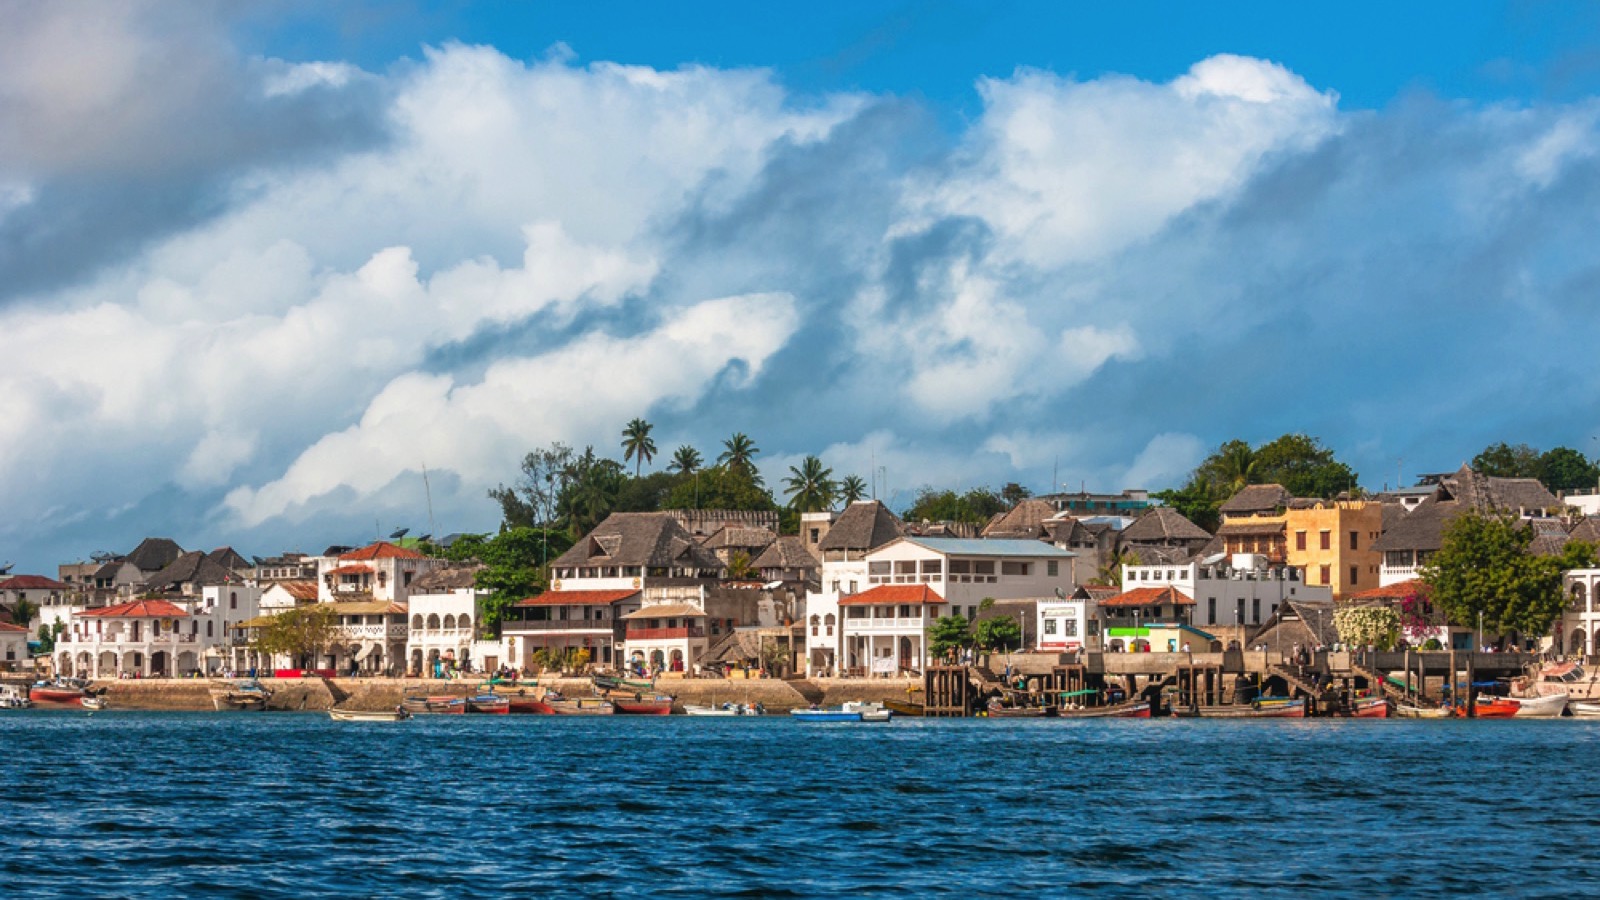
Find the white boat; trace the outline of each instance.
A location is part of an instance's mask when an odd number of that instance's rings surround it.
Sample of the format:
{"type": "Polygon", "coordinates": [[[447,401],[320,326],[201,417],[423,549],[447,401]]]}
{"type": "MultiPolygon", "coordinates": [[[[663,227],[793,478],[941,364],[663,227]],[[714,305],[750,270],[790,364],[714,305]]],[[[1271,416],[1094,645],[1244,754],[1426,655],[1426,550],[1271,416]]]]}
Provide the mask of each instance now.
{"type": "Polygon", "coordinates": [[[393,710],[373,711],[330,709],[329,714],[331,719],[335,721],[381,722],[405,721],[412,716],[401,707],[393,710]]]}
{"type": "Polygon", "coordinates": [[[878,702],[845,701],[841,706],[842,711],[859,713],[861,722],[889,722],[894,713],[878,702]]]}
{"type": "Polygon", "coordinates": [[[1449,718],[1451,712],[1449,708],[1443,707],[1428,707],[1418,706],[1406,703],[1400,703],[1393,708],[1393,716],[1401,718],[1449,718]]]}
{"type": "Polygon", "coordinates": [[[32,707],[32,703],[24,690],[12,685],[0,685],[0,709],[24,709],[32,707]]]}
{"type": "Polygon", "coordinates": [[[1563,693],[1534,697],[1513,697],[1507,698],[1517,703],[1518,708],[1515,714],[1515,718],[1548,718],[1561,716],[1568,703],[1568,694],[1563,693]]]}
{"type": "Polygon", "coordinates": [[[764,714],[764,709],[759,703],[753,706],[746,704],[735,704],[730,702],[712,706],[684,705],[684,713],[691,716],[723,717],[746,716],[758,716],[764,714]]]}
{"type": "Polygon", "coordinates": [[[1570,701],[1568,707],[1574,716],[1582,718],[1600,718],[1600,702],[1590,701],[1570,701]]]}
{"type": "Polygon", "coordinates": [[[83,709],[94,711],[103,710],[108,707],[107,701],[101,696],[96,695],[94,696],[85,696],[81,701],[81,705],[83,709]]]}

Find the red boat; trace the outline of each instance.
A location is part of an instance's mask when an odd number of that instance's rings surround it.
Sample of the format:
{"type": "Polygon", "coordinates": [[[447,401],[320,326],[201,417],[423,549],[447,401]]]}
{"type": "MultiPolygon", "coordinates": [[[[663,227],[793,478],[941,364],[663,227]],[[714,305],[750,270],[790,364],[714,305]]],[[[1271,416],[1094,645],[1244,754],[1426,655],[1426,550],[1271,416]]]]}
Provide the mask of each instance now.
{"type": "Polygon", "coordinates": [[[537,696],[518,694],[507,698],[509,713],[518,714],[553,715],[554,711],[547,699],[546,694],[537,696]]]}
{"type": "MultiPolygon", "coordinates": [[[[1510,718],[1515,716],[1520,708],[1520,704],[1511,699],[1498,697],[1478,697],[1475,704],[1475,714],[1477,718],[1488,719],[1510,718]]],[[[1453,714],[1457,717],[1467,717],[1468,711],[1465,705],[1455,707],[1453,714]]]]}
{"type": "Polygon", "coordinates": [[[491,693],[468,698],[465,705],[467,713],[504,715],[510,713],[510,702],[508,698],[491,693]]]}
{"type": "Polygon", "coordinates": [[[1351,713],[1352,717],[1361,718],[1387,718],[1389,714],[1389,705],[1383,697],[1365,697],[1358,698],[1352,702],[1351,713]]]}
{"type": "Polygon", "coordinates": [[[622,715],[670,715],[675,698],[668,696],[660,696],[635,699],[625,699],[613,696],[610,699],[615,708],[615,713],[622,715]]]}
{"type": "Polygon", "coordinates": [[[91,695],[85,683],[75,680],[56,679],[52,681],[36,683],[29,688],[28,697],[36,706],[62,708],[80,708],[84,698],[91,695]]]}

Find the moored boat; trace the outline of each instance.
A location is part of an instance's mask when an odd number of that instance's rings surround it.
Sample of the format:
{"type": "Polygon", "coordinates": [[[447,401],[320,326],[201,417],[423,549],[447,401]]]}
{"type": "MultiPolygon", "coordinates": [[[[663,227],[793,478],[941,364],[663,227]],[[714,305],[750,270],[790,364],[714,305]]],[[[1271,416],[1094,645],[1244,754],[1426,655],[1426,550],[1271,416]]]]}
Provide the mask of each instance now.
{"type": "Polygon", "coordinates": [[[83,698],[92,695],[87,681],[71,678],[57,678],[51,680],[37,682],[28,689],[28,698],[34,706],[45,708],[81,708],[83,698]]]}
{"type": "Polygon", "coordinates": [[[108,704],[104,697],[100,696],[85,696],[81,701],[82,708],[92,711],[99,711],[108,708],[108,704]]]}
{"type": "Polygon", "coordinates": [[[1569,701],[1568,708],[1574,717],[1587,718],[1600,718],[1600,702],[1588,701],[1569,701]]]}
{"type": "Polygon", "coordinates": [[[29,708],[33,705],[23,690],[13,685],[0,685],[0,709],[24,709],[29,708]]]}
{"type": "Polygon", "coordinates": [[[415,695],[404,697],[401,705],[403,710],[413,715],[444,715],[465,714],[467,705],[465,698],[442,695],[426,696],[415,695]]]}
{"type": "Polygon", "coordinates": [[[1035,706],[1006,706],[998,698],[990,700],[985,709],[985,715],[990,718],[1034,718],[1055,717],[1058,712],[1055,707],[1035,706]]]}
{"type": "Polygon", "coordinates": [[[675,698],[671,696],[661,695],[641,697],[637,696],[630,698],[615,696],[609,698],[615,709],[615,713],[619,715],[670,715],[675,698]]]}
{"type": "Polygon", "coordinates": [[[508,698],[492,693],[466,698],[465,704],[467,713],[482,714],[508,714],[510,710],[510,702],[508,698]]]}
{"type": "Polygon", "coordinates": [[[1516,717],[1523,718],[1547,718],[1560,717],[1568,705],[1568,695],[1563,693],[1532,697],[1516,696],[1507,698],[1517,704],[1516,717]]]}
{"type": "Polygon", "coordinates": [[[555,715],[615,715],[616,709],[612,702],[602,698],[591,697],[589,698],[572,698],[550,699],[546,701],[555,715]]]}
{"type": "Polygon", "coordinates": [[[369,711],[338,709],[329,709],[330,718],[335,721],[378,722],[384,722],[403,721],[411,718],[411,714],[400,708],[393,710],[369,711]]]}
{"type": "Polygon", "coordinates": [[[1173,715],[1181,717],[1216,718],[1305,718],[1305,701],[1300,699],[1278,698],[1261,698],[1249,704],[1237,704],[1233,705],[1180,707],[1173,710],[1173,715]]]}
{"type": "Polygon", "coordinates": [[[847,711],[840,707],[831,708],[815,708],[790,710],[790,716],[795,720],[805,722],[862,722],[862,714],[859,710],[853,711],[847,711]]]}
{"type": "Polygon", "coordinates": [[[1443,706],[1432,707],[1428,706],[1422,706],[1412,703],[1400,703],[1395,706],[1393,711],[1394,717],[1405,718],[1417,718],[1424,719],[1447,718],[1451,717],[1451,708],[1443,706]]]}
{"type": "Polygon", "coordinates": [[[536,694],[530,694],[520,690],[517,694],[508,696],[508,703],[509,713],[521,715],[527,714],[542,715],[553,715],[554,711],[546,699],[552,692],[540,692],[536,694]]]}
{"type": "Polygon", "coordinates": [[[880,702],[847,701],[841,704],[841,709],[847,712],[859,712],[862,722],[889,722],[895,714],[880,702]]]}
{"type": "Polygon", "coordinates": [[[1151,703],[1144,701],[1102,706],[1064,707],[1057,709],[1056,718],[1138,718],[1147,719],[1151,717],[1151,703]]]}
{"type": "Polygon", "coordinates": [[[892,711],[896,717],[923,717],[925,713],[925,705],[907,700],[891,700],[883,700],[883,706],[892,711]]]}
{"type": "Polygon", "coordinates": [[[737,704],[730,702],[719,705],[706,706],[700,705],[686,705],[684,709],[685,715],[709,717],[759,716],[765,713],[764,707],[759,703],[753,706],[746,704],[737,704]]]}
{"type": "MultiPolygon", "coordinates": [[[[1517,715],[1519,704],[1510,698],[1500,697],[1480,697],[1475,700],[1473,712],[1476,718],[1485,719],[1492,719],[1511,718],[1517,715]]],[[[1455,717],[1460,718],[1468,717],[1469,711],[1467,706],[1461,705],[1453,708],[1452,712],[1455,717]]]]}
{"type": "Polygon", "coordinates": [[[1389,714],[1389,705],[1386,699],[1380,696],[1355,698],[1351,703],[1350,716],[1356,718],[1387,718],[1389,714]]]}
{"type": "Polygon", "coordinates": [[[273,692],[254,680],[244,680],[213,687],[209,691],[215,711],[264,711],[273,692]]]}

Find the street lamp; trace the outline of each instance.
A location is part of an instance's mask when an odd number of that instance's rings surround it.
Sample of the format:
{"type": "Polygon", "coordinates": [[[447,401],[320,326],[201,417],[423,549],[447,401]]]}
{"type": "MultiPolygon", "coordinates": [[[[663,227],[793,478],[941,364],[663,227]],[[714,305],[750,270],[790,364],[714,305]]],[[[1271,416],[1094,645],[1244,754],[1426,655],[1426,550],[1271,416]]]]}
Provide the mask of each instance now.
{"type": "Polygon", "coordinates": [[[1484,647],[1483,622],[1483,611],[1479,610],[1477,614],[1478,620],[1478,650],[1481,651],[1484,647]]]}
{"type": "Polygon", "coordinates": [[[1134,632],[1129,643],[1129,651],[1134,653],[1137,649],[1137,645],[1140,635],[1139,625],[1140,615],[1140,610],[1136,608],[1132,611],[1135,622],[1134,632]]]}

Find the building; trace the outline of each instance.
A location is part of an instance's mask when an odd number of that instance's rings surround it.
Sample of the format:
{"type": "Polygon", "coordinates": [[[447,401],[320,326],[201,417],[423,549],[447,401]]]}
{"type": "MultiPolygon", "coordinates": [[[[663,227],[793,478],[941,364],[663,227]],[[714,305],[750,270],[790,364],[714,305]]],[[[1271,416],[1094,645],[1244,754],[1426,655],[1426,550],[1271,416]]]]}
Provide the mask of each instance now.
{"type": "Polygon", "coordinates": [[[1102,649],[1099,615],[1099,601],[1120,594],[1120,589],[1110,586],[1080,585],[1066,597],[1048,597],[1037,600],[1037,650],[1051,652],[1069,652],[1079,650],[1098,651],[1102,649]]]}
{"type": "Polygon", "coordinates": [[[1413,510],[1392,523],[1374,544],[1373,549],[1382,554],[1378,585],[1385,586],[1416,578],[1429,559],[1442,545],[1444,530],[1450,521],[1469,510],[1481,513],[1499,512],[1530,520],[1547,517],[1563,509],[1561,502],[1534,478],[1504,478],[1482,475],[1464,465],[1457,472],[1439,477],[1432,494],[1413,510]]]}
{"type": "Polygon", "coordinates": [[[414,579],[434,569],[447,565],[446,561],[427,557],[420,552],[385,541],[379,541],[361,548],[317,558],[319,590],[319,602],[389,601],[402,604],[406,602],[414,579]]]}
{"type": "Polygon", "coordinates": [[[1124,565],[1122,572],[1123,589],[1174,587],[1194,603],[1183,622],[1201,628],[1216,626],[1257,627],[1266,622],[1287,599],[1332,600],[1331,587],[1306,585],[1297,567],[1269,562],[1266,558],[1250,554],[1237,554],[1227,558],[1211,557],[1180,564],[1124,565]]]}
{"type": "Polygon", "coordinates": [[[40,623],[49,623],[59,619],[64,622],[70,619],[71,587],[65,583],[42,576],[23,574],[0,580],[0,607],[6,611],[11,622],[31,634],[36,634],[40,623]],[[29,621],[15,621],[14,613],[19,602],[26,602],[36,607],[36,612],[29,617],[29,621]]]}
{"type": "Polygon", "coordinates": [[[1150,652],[1155,648],[1166,652],[1167,647],[1154,644],[1155,629],[1164,633],[1179,625],[1188,624],[1194,599],[1171,585],[1162,587],[1144,586],[1125,590],[1121,593],[1099,600],[1098,607],[1101,628],[1106,652],[1150,652]]]}
{"type": "Polygon", "coordinates": [[[1600,591],[1600,568],[1567,570],[1563,577],[1564,590],[1569,600],[1555,628],[1553,651],[1559,655],[1575,658],[1600,656],[1600,591]]]}
{"type": "Polygon", "coordinates": [[[1159,558],[1183,559],[1193,555],[1212,541],[1213,536],[1170,507],[1152,507],[1119,533],[1118,545],[1124,554],[1136,554],[1141,560],[1152,562],[1159,558]]]}
{"type": "MultiPolygon", "coordinates": [[[[90,678],[114,678],[123,675],[143,677],[175,677],[200,671],[205,646],[199,637],[196,619],[185,606],[163,599],[149,599],[84,610],[73,616],[71,626],[58,637],[55,650],[58,673],[90,678]]],[[[211,631],[214,640],[217,629],[213,623],[211,631]]]]}
{"type": "Polygon", "coordinates": [[[806,670],[809,677],[830,674],[840,671],[842,633],[839,624],[841,598],[862,592],[867,586],[867,553],[901,537],[905,532],[904,525],[879,500],[853,502],[835,516],[824,518],[819,514],[802,518],[803,538],[810,544],[814,536],[816,551],[821,563],[817,588],[806,595],[806,670]]]}
{"type": "Polygon", "coordinates": [[[482,566],[451,566],[426,573],[414,581],[408,603],[410,619],[406,648],[407,671],[410,675],[425,677],[438,674],[451,662],[460,667],[474,667],[487,671],[498,667],[500,654],[497,649],[491,653],[479,643],[480,617],[479,599],[484,592],[476,588],[476,577],[482,566]]]}
{"type": "Polygon", "coordinates": [[[1117,494],[1104,494],[1084,492],[1043,495],[1035,499],[1050,503],[1057,512],[1068,513],[1076,517],[1109,515],[1138,517],[1150,504],[1148,490],[1125,490],[1117,494]]]}
{"type": "Polygon", "coordinates": [[[14,672],[21,670],[30,659],[28,643],[30,633],[26,627],[0,621],[0,671],[14,672]]]}

